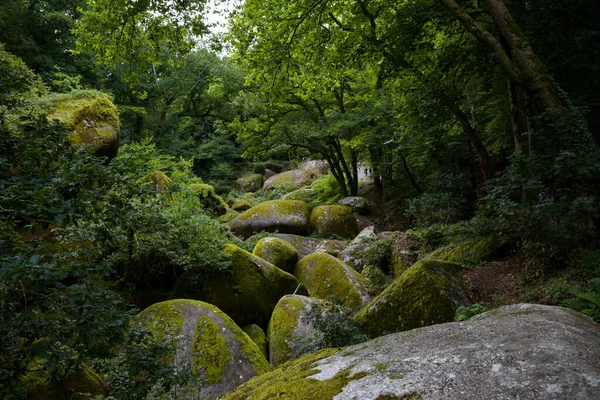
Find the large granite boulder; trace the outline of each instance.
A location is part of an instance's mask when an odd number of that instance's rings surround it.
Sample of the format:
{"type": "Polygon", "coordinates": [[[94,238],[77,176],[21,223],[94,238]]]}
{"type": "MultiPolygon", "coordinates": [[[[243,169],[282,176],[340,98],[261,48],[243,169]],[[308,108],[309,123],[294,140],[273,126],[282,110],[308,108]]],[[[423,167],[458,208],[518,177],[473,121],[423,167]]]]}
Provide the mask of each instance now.
{"type": "Polygon", "coordinates": [[[241,327],[242,329],[250,338],[257,346],[267,360],[269,356],[268,351],[268,340],[265,332],[262,328],[255,324],[252,324],[241,327]]]}
{"type": "Polygon", "coordinates": [[[466,241],[442,247],[425,256],[427,258],[458,263],[462,265],[474,265],[479,264],[491,256],[492,252],[499,247],[492,239],[481,239],[479,240],[474,240],[466,241]]]}
{"type": "Polygon", "coordinates": [[[232,261],[232,270],[228,272],[215,272],[201,276],[200,278],[184,274],[177,282],[175,294],[179,297],[191,298],[204,301],[216,306],[228,315],[240,326],[251,324],[256,324],[262,327],[266,327],[274,307],[280,298],[287,294],[294,293],[300,284],[294,276],[280,269],[268,262],[234,245],[225,245],[224,250],[230,257],[232,261]]]}
{"type": "Polygon", "coordinates": [[[200,301],[188,300],[173,300],[154,304],[137,315],[136,323],[151,331],[156,339],[170,341],[175,345],[167,357],[174,364],[181,367],[189,365],[198,382],[194,386],[194,391],[178,398],[188,398],[217,399],[252,377],[269,371],[270,367],[264,356],[254,342],[226,315],[215,306],[200,301]]]}
{"type": "Polygon", "coordinates": [[[327,174],[329,172],[330,168],[329,164],[324,160],[307,160],[302,162],[301,162],[298,168],[305,171],[314,179],[316,179],[327,174]]]}
{"type": "Polygon", "coordinates": [[[404,331],[424,326],[453,321],[456,309],[460,306],[467,306],[471,304],[465,295],[460,285],[459,264],[423,259],[416,263],[390,285],[359,312],[356,318],[363,331],[373,337],[395,332],[404,331]]]}
{"type": "Polygon", "coordinates": [[[263,238],[258,241],[253,250],[253,254],[271,263],[286,272],[293,274],[295,265],[299,259],[298,253],[292,245],[283,240],[276,237],[266,237],[268,238],[263,238]]]}
{"type": "Polygon", "coordinates": [[[235,187],[241,191],[246,192],[255,192],[263,187],[264,181],[262,174],[247,174],[236,180],[235,187]]]}
{"type": "Polygon", "coordinates": [[[338,204],[352,208],[352,210],[358,214],[363,215],[367,214],[369,206],[368,201],[365,197],[359,196],[350,196],[342,199],[338,201],[338,204]]]}
{"type": "Polygon", "coordinates": [[[368,284],[361,275],[338,259],[326,253],[315,253],[307,255],[296,264],[295,275],[301,283],[305,285],[309,292],[310,296],[330,301],[336,303],[340,303],[351,309],[358,309],[368,303],[371,299],[367,289],[368,284]]]}
{"type": "Polygon", "coordinates": [[[120,140],[120,133],[118,113],[114,105],[108,95],[95,91],[82,90],[63,94],[52,94],[45,97],[41,100],[42,107],[47,110],[49,119],[55,119],[70,129],[69,139],[74,145],[89,145],[96,155],[111,158],[116,156],[119,148],[120,140]]]}
{"type": "Polygon", "coordinates": [[[271,177],[264,182],[263,188],[263,192],[267,192],[273,190],[277,190],[280,192],[288,193],[306,186],[309,186],[312,182],[311,176],[306,171],[300,170],[292,170],[283,172],[271,177]]]}
{"type": "Polygon", "coordinates": [[[355,237],[359,232],[356,216],[350,207],[335,205],[316,206],[312,211],[310,215],[310,223],[311,229],[317,236],[326,238],[335,235],[350,239],[355,237]]]}
{"type": "Polygon", "coordinates": [[[296,359],[301,355],[303,350],[313,339],[317,333],[316,329],[307,322],[305,318],[313,305],[319,304],[320,300],[304,296],[294,295],[286,295],[280,299],[274,310],[269,324],[268,333],[270,349],[269,360],[272,366],[277,366],[287,361],[296,359]]]}
{"type": "Polygon", "coordinates": [[[538,305],[521,304],[503,307],[475,317],[468,321],[437,325],[389,335],[343,349],[329,349],[301,358],[251,380],[226,396],[224,400],[251,399],[255,400],[278,399],[346,400],[425,399],[440,400],[445,399],[488,400],[520,399],[524,400],[599,399],[600,375],[598,364],[600,357],[600,327],[585,316],[568,309],[538,305]]]}
{"type": "Polygon", "coordinates": [[[307,204],[301,201],[287,200],[272,200],[257,205],[237,216],[230,225],[230,230],[235,234],[247,238],[254,234],[262,231],[287,233],[299,235],[304,235],[308,234],[309,228],[309,210],[307,204]]]}

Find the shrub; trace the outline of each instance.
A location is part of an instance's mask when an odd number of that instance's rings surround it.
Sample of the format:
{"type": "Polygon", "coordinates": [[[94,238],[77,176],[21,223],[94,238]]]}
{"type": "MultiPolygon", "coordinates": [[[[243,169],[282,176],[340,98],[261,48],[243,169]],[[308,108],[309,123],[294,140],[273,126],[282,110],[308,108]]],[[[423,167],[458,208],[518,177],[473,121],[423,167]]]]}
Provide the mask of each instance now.
{"type": "Polygon", "coordinates": [[[265,164],[261,162],[256,162],[258,163],[254,163],[253,168],[253,173],[258,174],[263,174],[265,171],[265,164]]]}
{"type": "Polygon", "coordinates": [[[316,193],[316,199],[312,201],[308,204],[311,209],[320,205],[327,205],[335,203],[341,196],[339,186],[336,180],[331,173],[330,173],[314,181],[311,187],[316,193]]]}
{"type": "Polygon", "coordinates": [[[586,292],[578,288],[572,287],[569,292],[576,298],[566,300],[562,303],[566,306],[587,315],[600,324],[600,278],[593,278],[588,283],[588,291],[586,292]]]}
{"type": "Polygon", "coordinates": [[[455,321],[465,321],[471,318],[476,315],[489,311],[489,307],[479,304],[474,304],[473,306],[469,307],[462,306],[458,307],[455,313],[455,321]]]}

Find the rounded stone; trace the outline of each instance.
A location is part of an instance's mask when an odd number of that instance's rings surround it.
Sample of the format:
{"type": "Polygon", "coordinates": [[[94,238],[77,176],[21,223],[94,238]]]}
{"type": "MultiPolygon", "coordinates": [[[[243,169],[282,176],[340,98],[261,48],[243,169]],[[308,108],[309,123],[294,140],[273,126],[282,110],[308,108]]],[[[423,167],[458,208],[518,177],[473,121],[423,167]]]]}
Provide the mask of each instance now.
{"type": "Polygon", "coordinates": [[[354,238],[359,232],[356,216],[350,207],[336,205],[317,206],[311,211],[310,220],[311,231],[321,237],[327,238],[335,235],[346,238],[354,238]]]}
{"type": "Polygon", "coordinates": [[[286,272],[293,274],[295,265],[299,259],[298,253],[295,248],[284,240],[274,237],[266,237],[268,238],[263,238],[258,241],[253,250],[253,254],[271,263],[286,272]]]}

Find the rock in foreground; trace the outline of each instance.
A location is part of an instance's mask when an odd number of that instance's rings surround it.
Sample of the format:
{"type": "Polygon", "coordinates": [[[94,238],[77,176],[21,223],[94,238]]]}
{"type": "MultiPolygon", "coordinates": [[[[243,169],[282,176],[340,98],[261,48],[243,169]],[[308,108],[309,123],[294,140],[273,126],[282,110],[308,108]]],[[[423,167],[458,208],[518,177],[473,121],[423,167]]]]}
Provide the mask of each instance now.
{"type": "Polygon", "coordinates": [[[597,399],[600,392],[600,372],[597,361],[600,357],[600,327],[579,313],[562,308],[537,305],[522,304],[503,307],[475,317],[467,322],[443,324],[390,335],[338,351],[331,349],[307,356],[251,380],[223,398],[228,400],[245,399],[358,399],[365,400],[388,399],[463,399],[467,400],[494,399],[597,399]]]}

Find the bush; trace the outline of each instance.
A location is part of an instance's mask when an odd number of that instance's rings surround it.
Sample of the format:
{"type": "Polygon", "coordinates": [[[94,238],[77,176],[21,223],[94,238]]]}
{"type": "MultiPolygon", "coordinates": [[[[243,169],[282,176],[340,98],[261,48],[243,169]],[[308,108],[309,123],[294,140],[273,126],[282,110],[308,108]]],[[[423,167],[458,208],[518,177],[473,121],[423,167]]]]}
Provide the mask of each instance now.
{"type": "Polygon", "coordinates": [[[311,187],[316,193],[316,199],[312,201],[308,204],[311,209],[318,206],[323,205],[327,205],[332,204],[339,200],[341,196],[340,189],[338,183],[331,173],[328,174],[314,181],[311,187]]]}
{"type": "Polygon", "coordinates": [[[264,163],[260,162],[256,162],[258,163],[254,163],[253,168],[253,173],[262,175],[265,171],[266,168],[264,163]]]}
{"type": "Polygon", "coordinates": [[[578,288],[573,287],[569,290],[571,295],[575,296],[575,298],[566,300],[562,303],[566,306],[587,315],[600,324],[600,278],[594,278],[588,282],[588,291],[586,292],[578,288]]]}
{"type": "Polygon", "coordinates": [[[469,307],[462,306],[458,307],[455,313],[455,321],[465,321],[471,318],[476,315],[489,311],[489,307],[479,304],[474,304],[473,306],[469,307]]]}

